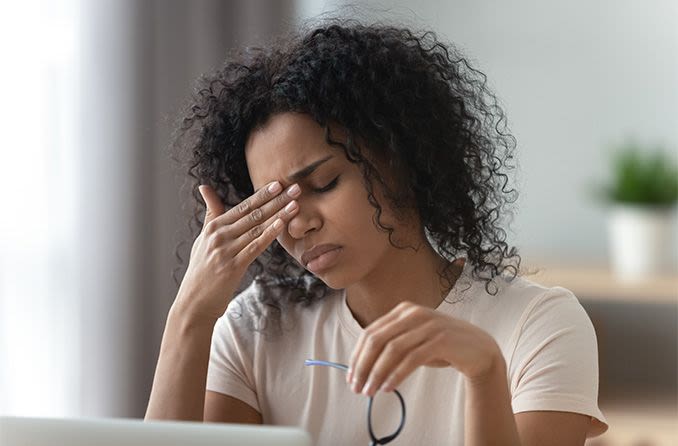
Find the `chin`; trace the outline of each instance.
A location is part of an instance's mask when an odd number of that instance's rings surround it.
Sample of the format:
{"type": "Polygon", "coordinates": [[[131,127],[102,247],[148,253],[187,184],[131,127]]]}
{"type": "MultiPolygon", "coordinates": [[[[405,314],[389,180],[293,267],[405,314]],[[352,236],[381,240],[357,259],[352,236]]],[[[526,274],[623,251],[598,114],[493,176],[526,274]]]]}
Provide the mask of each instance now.
{"type": "Polygon", "coordinates": [[[355,282],[345,275],[345,273],[338,269],[334,269],[317,274],[311,272],[314,276],[321,280],[326,285],[330,288],[336,290],[340,290],[346,288],[351,284],[355,282]]]}
{"type": "Polygon", "coordinates": [[[311,273],[316,277],[325,283],[330,289],[338,290],[342,289],[346,287],[346,281],[339,277],[330,273],[322,274],[318,275],[311,273]]]}

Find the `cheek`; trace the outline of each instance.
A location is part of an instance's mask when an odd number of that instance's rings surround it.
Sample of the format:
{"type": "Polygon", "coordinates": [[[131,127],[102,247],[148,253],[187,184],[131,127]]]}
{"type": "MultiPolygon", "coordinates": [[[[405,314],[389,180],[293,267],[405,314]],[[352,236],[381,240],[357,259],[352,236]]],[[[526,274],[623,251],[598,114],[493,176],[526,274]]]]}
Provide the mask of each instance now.
{"type": "MultiPolygon", "coordinates": [[[[292,246],[293,246],[290,240],[289,236],[281,235],[279,235],[276,239],[277,241],[285,250],[290,256],[294,257],[292,252],[291,251],[292,246]]],[[[287,231],[287,226],[285,226],[284,233],[288,232],[287,231]]]]}

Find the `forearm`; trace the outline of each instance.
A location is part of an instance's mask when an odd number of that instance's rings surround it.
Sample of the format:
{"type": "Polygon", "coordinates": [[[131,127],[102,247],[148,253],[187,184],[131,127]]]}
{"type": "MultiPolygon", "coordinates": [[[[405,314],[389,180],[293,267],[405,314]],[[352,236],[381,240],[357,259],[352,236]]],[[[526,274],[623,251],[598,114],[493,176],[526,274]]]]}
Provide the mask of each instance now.
{"type": "Polygon", "coordinates": [[[506,374],[506,365],[503,356],[498,352],[491,372],[481,378],[474,380],[466,379],[465,387],[466,391],[465,410],[465,446],[520,446],[520,441],[510,401],[510,396],[506,374]]]}
{"type": "Polygon", "coordinates": [[[145,418],[147,420],[155,419],[168,420],[185,420],[202,421],[203,417],[206,381],[210,350],[211,338],[215,323],[198,322],[187,317],[174,305],[169,313],[161,345],[160,352],[145,418]]]}

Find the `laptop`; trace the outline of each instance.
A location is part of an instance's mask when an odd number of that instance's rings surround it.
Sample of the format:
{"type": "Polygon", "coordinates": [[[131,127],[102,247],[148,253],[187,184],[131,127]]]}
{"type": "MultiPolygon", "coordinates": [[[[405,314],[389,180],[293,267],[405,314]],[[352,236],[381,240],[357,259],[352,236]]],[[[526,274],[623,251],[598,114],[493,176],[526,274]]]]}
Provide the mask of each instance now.
{"type": "Polygon", "coordinates": [[[247,424],[228,424],[179,421],[144,421],[139,419],[113,418],[45,418],[13,417],[0,417],[0,445],[7,446],[154,446],[311,446],[311,437],[306,431],[296,427],[267,426],[247,424]]]}

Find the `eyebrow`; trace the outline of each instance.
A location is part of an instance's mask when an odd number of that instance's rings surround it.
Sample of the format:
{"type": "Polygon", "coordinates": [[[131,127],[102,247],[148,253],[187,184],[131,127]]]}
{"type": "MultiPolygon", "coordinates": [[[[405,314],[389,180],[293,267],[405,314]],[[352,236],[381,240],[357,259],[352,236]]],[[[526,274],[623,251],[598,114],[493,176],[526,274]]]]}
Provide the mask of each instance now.
{"type": "Polygon", "coordinates": [[[292,174],[286,179],[291,183],[295,182],[307,177],[317,169],[321,165],[335,156],[331,155],[316,161],[312,163],[292,174]]]}
{"type": "MultiPolygon", "coordinates": [[[[335,156],[331,155],[324,158],[318,160],[295,172],[287,177],[287,181],[291,184],[307,177],[313,173],[318,167],[335,156]]],[[[261,188],[255,190],[255,192],[260,190],[261,188]]]]}

